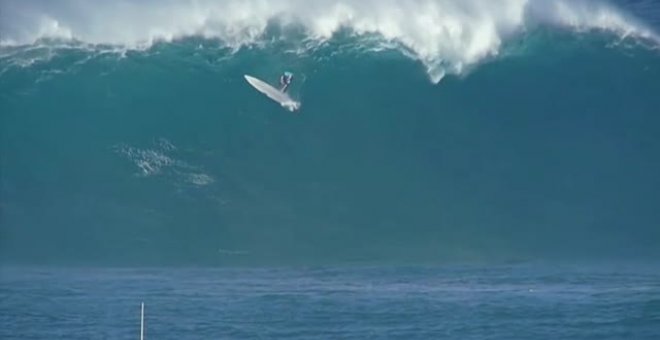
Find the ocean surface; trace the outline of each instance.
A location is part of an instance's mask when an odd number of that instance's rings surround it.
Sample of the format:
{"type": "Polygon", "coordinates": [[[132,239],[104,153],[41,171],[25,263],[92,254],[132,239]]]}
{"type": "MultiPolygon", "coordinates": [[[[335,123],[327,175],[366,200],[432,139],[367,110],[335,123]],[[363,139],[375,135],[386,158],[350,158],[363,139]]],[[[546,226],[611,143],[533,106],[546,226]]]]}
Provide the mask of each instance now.
{"type": "Polygon", "coordinates": [[[3,279],[0,283],[0,333],[1,339],[140,339],[140,303],[145,302],[145,339],[271,339],[275,338],[304,339],[658,339],[660,335],[660,270],[659,266],[580,266],[525,264],[527,265],[416,267],[377,267],[233,269],[206,268],[128,269],[68,268],[3,268],[3,279]]]}
{"type": "Polygon", "coordinates": [[[660,339],[659,271],[660,259],[660,2],[653,0],[588,1],[548,0],[356,0],[92,1],[0,0],[0,339],[106,339],[135,338],[140,301],[147,303],[149,338],[253,338],[660,339]],[[302,105],[298,112],[289,112],[250,87],[243,77],[246,73],[274,84],[285,70],[295,74],[289,94],[302,105]]]}

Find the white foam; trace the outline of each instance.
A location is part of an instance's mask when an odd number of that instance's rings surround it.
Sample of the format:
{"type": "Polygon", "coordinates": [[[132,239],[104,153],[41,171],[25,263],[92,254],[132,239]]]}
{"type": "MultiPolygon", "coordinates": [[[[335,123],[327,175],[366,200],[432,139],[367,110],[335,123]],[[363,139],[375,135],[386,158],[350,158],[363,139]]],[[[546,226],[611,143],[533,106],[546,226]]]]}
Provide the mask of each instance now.
{"type": "Polygon", "coordinates": [[[146,177],[163,175],[172,176],[178,179],[182,182],[191,184],[197,187],[201,187],[209,185],[216,181],[211,175],[201,172],[199,167],[187,163],[181,160],[176,159],[171,153],[175,153],[178,149],[175,145],[165,138],[159,138],[152,141],[152,148],[140,148],[124,144],[117,145],[113,148],[117,153],[122,155],[135,164],[140,170],[139,177],[146,177]]]}
{"type": "Polygon", "coordinates": [[[212,177],[206,174],[202,173],[190,173],[192,174],[188,174],[188,179],[187,177],[188,182],[197,186],[205,186],[214,183],[215,181],[212,177]]]}
{"type": "Polygon", "coordinates": [[[134,147],[121,145],[118,149],[118,151],[123,154],[135,164],[141,171],[142,175],[147,176],[160,174],[162,169],[165,168],[177,165],[179,162],[161,152],[161,151],[149,149],[142,149],[134,147]]]}
{"type": "Polygon", "coordinates": [[[459,73],[466,68],[499,53],[503,44],[513,36],[536,25],[553,25],[582,31],[596,29],[612,32],[622,37],[635,37],[660,42],[657,34],[621,11],[603,2],[584,0],[476,0],[294,0],[140,0],[88,1],[66,0],[29,3],[17,0],[0,1],[0,45],[32,44],[43,38],[67,39],[90,44],[118,45],[130,48],[145,48],[157,41],[168,41],[189,36],[199,36],[218,39],[228,46],[236,48],[259,41],[270,24],[301,27],[311,40],[322,41],[332,38],[339,30],[348,29],[356,35],[380,35],[384,43],[403,47],[410,56],[419,60],[426,65],[433,80],[438,81],[446,72],[459,73]]]}

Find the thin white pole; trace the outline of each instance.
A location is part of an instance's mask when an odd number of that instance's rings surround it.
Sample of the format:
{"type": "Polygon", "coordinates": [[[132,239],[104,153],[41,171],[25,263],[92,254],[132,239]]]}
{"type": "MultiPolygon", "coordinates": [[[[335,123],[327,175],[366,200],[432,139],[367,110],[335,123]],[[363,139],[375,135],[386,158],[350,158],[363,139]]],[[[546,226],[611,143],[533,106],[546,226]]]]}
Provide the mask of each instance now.
{"type": "Polygon", "coordinates": [[[142,302],[141,305],[141,323],[140,336],[140,340],[144,340],[144,302],[142,302]]]}

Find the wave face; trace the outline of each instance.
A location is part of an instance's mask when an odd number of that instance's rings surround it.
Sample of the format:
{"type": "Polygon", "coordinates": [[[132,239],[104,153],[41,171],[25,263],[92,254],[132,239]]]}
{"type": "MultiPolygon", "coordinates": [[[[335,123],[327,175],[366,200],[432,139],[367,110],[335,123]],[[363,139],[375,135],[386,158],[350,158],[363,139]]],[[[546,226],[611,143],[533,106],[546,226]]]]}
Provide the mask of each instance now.
{"type": "Polygon", "coordinates": [[[660,151],[660,58],[658,34],[660,6],[650,1],[607,3],[591,1],[316,1],[133,1],[100,2],[0,1],[0,199],[0,254],[7,262],[134,264],[241,264],[373,261],[463,261],[568,258],[656,257],[659,251],[660,151]],[[284,69],[297,75],[290,93],[303,104],[299,114],[291,114],[254,91],[242,78],[247,73],[274,83],[284,69]]]}

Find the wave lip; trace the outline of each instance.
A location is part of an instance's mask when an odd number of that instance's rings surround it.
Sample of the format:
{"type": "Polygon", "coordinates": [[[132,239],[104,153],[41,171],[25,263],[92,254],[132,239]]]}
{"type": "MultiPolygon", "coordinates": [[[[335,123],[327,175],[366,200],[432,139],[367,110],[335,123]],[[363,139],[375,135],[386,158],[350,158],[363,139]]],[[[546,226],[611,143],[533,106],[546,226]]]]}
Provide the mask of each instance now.
{"type": "Polygon", "coordinates": [[[157,41],[170,41],[192,36],[216,39],[235,49],[264,40],[269,25],[288,27],[302,27],[307,39],[322,42],[332,38],[340,31],[347,30],[357,36],[378,35],[387,49],[397,45],[406,55],[422,62],[426,66],[432,81],[437,82],[447,73],[460,74],[467,68],[497,55],[507,41],[531,28],[539,26],[548,26],[579,31],[597,30],[610,32],[621,38],[644,39],[660,45],[658,34],[619,8],[603,2],[584,0],[412,0],[404,2],[392,0],[325,0],[310,2],[303,0],[235,0],[215,1],[205,0],[189,1],[121,0],[112,2],[100,1],[82,2],[71,0],[30,4],[15,0],[0,2],[0,46],[29,45],[44,39],[70,40],[95,45],[116,45],[128,48],[147,48],[157,41]]]}

